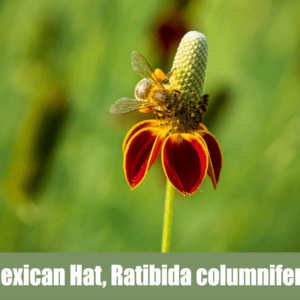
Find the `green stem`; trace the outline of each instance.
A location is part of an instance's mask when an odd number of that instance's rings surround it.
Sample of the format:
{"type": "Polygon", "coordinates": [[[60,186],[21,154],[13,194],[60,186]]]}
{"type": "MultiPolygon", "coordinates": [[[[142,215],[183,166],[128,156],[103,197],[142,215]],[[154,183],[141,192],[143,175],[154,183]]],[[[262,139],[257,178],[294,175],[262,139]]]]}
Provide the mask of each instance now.
{"type": "Polygon", "coordinates": [[[166,193],[165,207],[164,218],[164,226],[163,230],[162,247],[162,253],[164,253],[169,252],[170,244],[171,227],[172,221],[173,206],[174,198],[174,188],[168,179],[167,178],[166,193]]]}

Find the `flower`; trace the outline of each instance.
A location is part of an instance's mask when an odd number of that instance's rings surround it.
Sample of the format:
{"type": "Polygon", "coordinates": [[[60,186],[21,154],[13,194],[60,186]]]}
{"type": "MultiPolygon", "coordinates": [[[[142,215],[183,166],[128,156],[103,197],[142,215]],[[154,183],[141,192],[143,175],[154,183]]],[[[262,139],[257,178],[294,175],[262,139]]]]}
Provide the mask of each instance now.
{"type": "Polygon", "coordinates": [[[167,177],[175,188],[183,194],[193,194],[199,186],[207,173],[211,179],[214,188],[216,188],[218,183],[222,164],[222,156],[220,147],[216,139],[207,129],[203,124],[199,124],[199,130],[183,133],[174,133],[171,125],[163,126],[156,120],[146,120],[137,124],[130,130],[125,138],[123,145],[124,161],[124,168],[126,179],[133,190],[145,177],[148,171],[162,150],[162,164],[167,177]]]}
{"type": "MultiPolygon", "coordinates": [[[[201,96],[204,80],[207,57],[207,41],[205,36],[198,32],[193,31],[188,33],[183,37],[176,54],[173,66],[173,72],[168,87],[171,90],[175,89],[181,91],[181,97],[173,112],[163,107],[159,110],[153,110],[156,119],[146,120],[135,125],[127,134],[123,143],[124,163],[125,176],[132,190],[140,184],[161,151],[163,169],[168,179],[177,190],[183,194],[193,194],[197,189],[207,173],[210,178],[215,189],[218,183],[222,166],[222,154],[221,149],[216,139],[202,123],[202,117],[207,108],[208,100],[208,95],[201,96]]],[[[166,75],[157,68],[154,73],[159,80],[163,79],[166,75]]]]}

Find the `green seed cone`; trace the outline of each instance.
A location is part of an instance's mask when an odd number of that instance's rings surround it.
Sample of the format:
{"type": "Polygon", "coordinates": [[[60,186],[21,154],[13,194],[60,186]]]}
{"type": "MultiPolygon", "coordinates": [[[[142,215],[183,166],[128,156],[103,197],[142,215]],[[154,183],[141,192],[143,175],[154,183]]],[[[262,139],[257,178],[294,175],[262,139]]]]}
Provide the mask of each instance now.
{"type": "Polygon", "coordinates": [[[177,89],[181,91],[183,95],[188,94],[194,93],[192,97],[195,101],[200,101],[201,96],[204,82],[207,59],[208,48],[207,39],[205,35],[199,32],[195,31],[190,31],[183,37],[177,50],[172,69],[176,69],[170,79],[170,87],[173,89],[177,89]]]}

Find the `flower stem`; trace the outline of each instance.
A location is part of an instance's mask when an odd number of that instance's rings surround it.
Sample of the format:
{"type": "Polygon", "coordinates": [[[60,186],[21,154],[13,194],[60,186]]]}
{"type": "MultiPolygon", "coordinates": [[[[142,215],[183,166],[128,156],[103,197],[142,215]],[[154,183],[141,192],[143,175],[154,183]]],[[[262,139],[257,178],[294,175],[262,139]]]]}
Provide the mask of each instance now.
{"type": "Polygon", "coordinates": [[[167,178],[166,193],[165,207],[164,216],[164,226],[163,230],[162,247],[162,253],[164,253],[169,252],[170,244],[171,227],[172,221],[173,206],[174,198],[174,188],[173,186],[167,178]]]}

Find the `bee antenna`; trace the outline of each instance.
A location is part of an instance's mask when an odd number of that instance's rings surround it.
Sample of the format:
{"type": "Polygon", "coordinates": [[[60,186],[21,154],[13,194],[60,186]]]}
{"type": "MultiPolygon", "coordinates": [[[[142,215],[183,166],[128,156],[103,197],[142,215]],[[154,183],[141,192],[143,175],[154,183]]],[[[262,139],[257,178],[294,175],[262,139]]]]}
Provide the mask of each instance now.
{"type": "Polygon", "coordinates": [[[194,92],[192,92],[192,93],[184,95],[184,96],[180,98],[183,99],[184,99],[194,94],[194,92]]]}
{"type": "Polygon", "coordinates": [[[169,109],[171,108],[169,107],[171,102],[171,101],[170,99],[166,105],[166,108],[169,109]]]}

